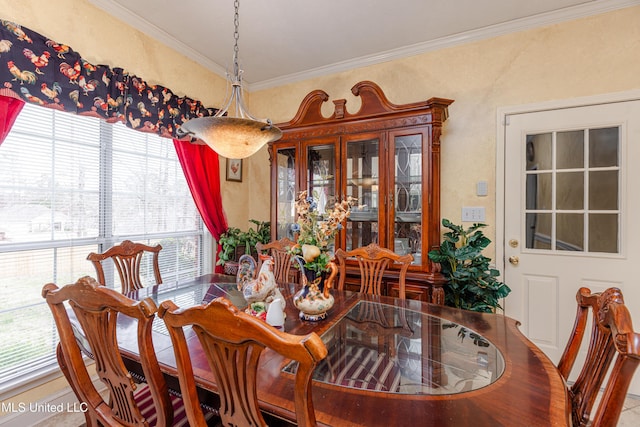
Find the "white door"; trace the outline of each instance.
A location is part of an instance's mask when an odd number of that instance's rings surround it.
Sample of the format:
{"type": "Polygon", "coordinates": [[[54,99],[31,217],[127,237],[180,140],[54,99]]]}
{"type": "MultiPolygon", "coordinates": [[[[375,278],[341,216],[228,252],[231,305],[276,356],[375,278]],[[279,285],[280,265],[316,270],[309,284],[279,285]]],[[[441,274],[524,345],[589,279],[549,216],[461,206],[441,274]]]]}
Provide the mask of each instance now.
{"type": "MultiPolygon", "coordinates": [[[[640,100],[505,115],[504,138],[504,280],[513,291],[505,300],[505,314],[522,322],[521,330],[557,364],[575,320],[577,290],[584,285],[595,292],[614,286],[621,288],[634,320],[636,330],[640,330],[640,277],[637,270],[640,265],[640,100]]],[[[640,395],[640,372],[637,372],[631,391],[640,395]]]]}

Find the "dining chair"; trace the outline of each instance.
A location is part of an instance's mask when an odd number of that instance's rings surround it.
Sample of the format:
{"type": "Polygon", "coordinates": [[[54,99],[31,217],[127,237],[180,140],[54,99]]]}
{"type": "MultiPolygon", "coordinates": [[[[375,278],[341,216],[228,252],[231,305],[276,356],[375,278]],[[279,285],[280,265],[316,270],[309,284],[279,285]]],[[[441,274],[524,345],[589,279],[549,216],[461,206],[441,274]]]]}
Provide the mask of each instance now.
{"type": "Polygon", "coordinates": [[[117,426],[126,425],[145,426],[150,425],[161,426],[180,425],[186,416],[182,399],[170,395],[163,375],[160,370],[152,342],[152,324],[158,307],[150,297],[139,301],[132,300],[114,290],[101,285],[93,278],[86,276],[73,283],[60,288],[51,282],[43,287],[42,293],[52,313],[60,338],[56,354],[61,369],[80,403],[86,408],[85,417],[87,426],[117,426]],[[145,384],[137,384],[125,367],[118,344],[116,321],[122,316],[126,316],[126,321],[137,321],[137,338],[141,363],[145,378],[145,384]],[[108,398],[103,397],[96,388],[83,358],[83,353],[88,354],[95,360],[96,372],[108,390],[108,398]],[[66,310],[65,303],[70,307],[71,314],[66,310]]]}
{"type": "MultiPolygon", "coordinates": [[[[286,237],[278,240],[267,243],[258,242],[256,245],[256,249],[259,255],[266,251],[273,258],[274,264],[274,272],[275,278],[278,283],[285,283],[289,282],[289,278],[292,256],[289,251],[296,243],[286,237]]],[[[261,257],[258,255],[258,271],[259,271],[263,261],[261,257]]]]}
{"type": "Polygon", "coordinates": [[[196,385],[188,346],[183,328],[191,326],[191,331],[197,335],[215,379],[220,397],[220,417],[224,426],[266,426],[258,404],[258,386],[269,387],[266,383],[258,384],[258,368],[261,355],[266,347],[299,363],[291,392],[294,401],[298,427],[317,426],[312,398],[311,377],[316,364],[327,356],[327,348],[315,332],[302,336],[285,333],[269,325],[265,322],[238,309],[227,299],[220,297],[205,305],[179,309],[171,300],[160,303],[159,316],[164,319],[174,348],[180,386],[185,403],[188,420],[192,427],[205,426],[198,402],[196,385]]]}
{"type": "Polygon", "coordinates": [[[353,259],[357,260],[360,270],[361,283],[360,286],[360,292],[369,294],[378,295],[382,295],[382,281],[386,270],[391,264],[400,266],[399,283],[399,298],[406,299],[405,281],[408,268],[413,261],[413,256],[410,254],[400,255],[386,248],[381,247],[374,242],[365,247],[356,248],[350,251],[345,251],[341,249],[336,250],[335,255],[339,270],[339,276],[338,289],[343,290],[345,282],[346,274],[347,259],[353,259]]]}
{"type": "Polygon", "coordinates": [[[577,314],[570,338],[558,364],[559,373],[568,381],[573,367],[580,352],[581,343],[586,331],[589,318],[591,318],[591,334],[585,360],[575,381],[568,388],[571,405],[573,426],[613,427],[617,424],[630,383],[640,360],[640,334],[634,332],[630,314],[626,306],[620,288],[610,288],[601,293],[591,293],[590,289],[584,287],[579,289],[576,296],[577,302],[577,314]],[[590,421],[590,415],[598,394],[610,368],[610,373],[594,416],[590,421]]]}
{"type": "Polygon", "coordinates": [[[113,246],[102,254],[92,252],[86,258],[92,262],[96,271],[98,283],[106,286],[104,270],[102,263],[105,259],[110,258],[113,260],[119,274],[122,287],[122,293],[125,293],[142,288],[143,284],[140,275],[141,263],[146,254],[152,255],[152,265],[156,284],[161,284],[162,280],[159,265],[159,254],[162,249],[161,245],[150,246],[140,243],[135,243],[129,240],[124,240],[121,244],[113,246]]]}

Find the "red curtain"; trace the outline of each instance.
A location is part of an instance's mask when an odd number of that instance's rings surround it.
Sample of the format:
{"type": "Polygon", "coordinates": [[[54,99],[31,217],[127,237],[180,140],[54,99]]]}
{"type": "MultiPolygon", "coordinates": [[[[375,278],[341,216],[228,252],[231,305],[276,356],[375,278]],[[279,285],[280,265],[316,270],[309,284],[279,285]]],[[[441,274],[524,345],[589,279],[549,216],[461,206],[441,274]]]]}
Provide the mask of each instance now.
{"type": "MultiPolygon", "coordinates": [[[[222,204],[222,200],[220,192],[219,163],[218,154],[206,145],[199,145],[174,139],[174,145],[193,198],[206,226],[217,241],[221,234],[226,231],[228,227],[222,204]]],[[[215,270],[218,274],[223,272],[222,266],[216,266],[215,270]]],[[[218,254],[221,248],[218,244],[218,254]]]]}
{"type": "Polygon", "coordinates": [[[24,105],[24,101],[14,98],[0,95],[0,145],[2,144],[12,127],[17,117],[24,105]]]}

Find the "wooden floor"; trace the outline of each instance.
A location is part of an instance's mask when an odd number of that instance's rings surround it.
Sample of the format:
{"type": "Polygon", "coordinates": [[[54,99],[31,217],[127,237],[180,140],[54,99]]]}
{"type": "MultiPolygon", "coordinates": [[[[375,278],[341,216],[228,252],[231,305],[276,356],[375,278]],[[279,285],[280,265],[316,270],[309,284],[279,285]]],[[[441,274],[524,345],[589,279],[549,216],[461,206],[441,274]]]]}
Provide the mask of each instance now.
{"type": "MultiPolygon", "coordinates": [[[[640,426],[640,396],[630,396],[625,403],[625,408],[622,413],[617,427],[635,427],[640,426]]],[[[49,419],[42,423],[36,424],[36,427],[47,427],[51,426],[62,427],[80,427],[85,425],[84,420],[84,416],[81,414],[73,413],[67,414],[63,413],[49,419]]]]}

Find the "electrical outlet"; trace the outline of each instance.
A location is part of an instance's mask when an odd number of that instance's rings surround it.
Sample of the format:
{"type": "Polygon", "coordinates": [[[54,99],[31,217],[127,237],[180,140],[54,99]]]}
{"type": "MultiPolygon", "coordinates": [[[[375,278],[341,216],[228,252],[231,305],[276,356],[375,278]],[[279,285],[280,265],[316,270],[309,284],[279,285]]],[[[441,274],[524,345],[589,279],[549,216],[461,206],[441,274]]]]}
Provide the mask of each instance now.
{"type": "Polygon", "coordinates": [[[462,222],[484,222],[486,217],[485,212],[485,207],[462,207],[462,222]]]}

